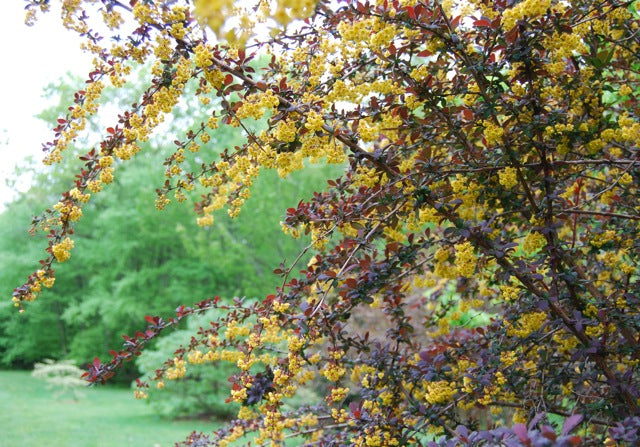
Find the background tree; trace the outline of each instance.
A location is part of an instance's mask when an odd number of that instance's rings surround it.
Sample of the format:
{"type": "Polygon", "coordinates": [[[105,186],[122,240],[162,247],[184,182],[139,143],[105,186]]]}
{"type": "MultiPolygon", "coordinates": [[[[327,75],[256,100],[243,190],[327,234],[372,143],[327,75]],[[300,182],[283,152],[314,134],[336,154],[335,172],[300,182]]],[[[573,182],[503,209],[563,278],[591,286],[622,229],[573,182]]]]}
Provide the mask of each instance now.
{"type": "MultiPolygon", "coordinates": [[[[283,282],[262,301],[207,299],[191,307],[179,307],[171,319],[147,316],[148,327],[127,338],[124,347],[103,364],[97,357],[86,374],[90,382],[104,382],[162,331],[189,315],[216,308],[223,314],[204,327],[155,374],[158,381],[181,379],[190,366],[225,360],[236,365],[230,399],[241,404],[237,419],[212,435],[194,434],[186,444],[223,445],[253,431],[257,445],[294,438],[305,444],[404,445],[510,444],[561,445],[638,440],[638,220],[638,18],[633,1],[395,1],[330,3],[322,1],[258,3],[253,11],[231,1],[157,2],[103,0],[63,4],[65,25],[78,31],[96,57],[96,66],[68,115],[60,119],[46,162],[57,163],[95,109],[105,81],[123,86],[131,64],[149,60],[154,78],[106,132],[106,138],[83,157],[84,168],[56,206],[35,222],[49,234],[48,256],[13,297],[19,308],[53,281],[52,265],[70,259],[75,227],[85,203],[115,179],[114,162],[135,157],[146,139],[180,101],[194,101],[185,86],[196,84],[195,94],[208,116],[166,150],[166,181],[158,188],[157,208],[203,188],[195,207],[200,226],[212,226],[216,209],[237,217],[265,169],[276,169],[282,177],[306,168],[305,160],[350,164],[345,174],[287,212],[283,228],[292,235],[309,234],[315,255],[305,268],[297,259],[276,269],[283,282]],[[221,126],[241,127],[246,142],[219,154],[209,152],[210,132],[221,126]],[[314,379],[325,397],[314,405],[287,411],[287,402],[314,379]],[[90,22],[99,12],[113,40],[100,39],[90,22]],[[274,55],[263,69],[249,63],[262,51],[274,55]],[[472,309],[492,318],[486,325],[461,315],[472,309]],[[253,35],[260,22],[272,27],[270,39],[253,35]],[[268,128],[262,132],[251,121],[268,115],[268,128]],[[363,314],[375,315],[375,328],[361,324],[363,314]],[[565,420],[557,435],[551,414],[565,420]],[[227,43],[210,39],[204,24],[227,43]],[[580,437],[569,434],[580,424],[580,437]]],[[[48,3],[30,1],[29,14],[48,3]]],[[[137,396],[144,397],[147,384],[141,381],[137,396]]]]}

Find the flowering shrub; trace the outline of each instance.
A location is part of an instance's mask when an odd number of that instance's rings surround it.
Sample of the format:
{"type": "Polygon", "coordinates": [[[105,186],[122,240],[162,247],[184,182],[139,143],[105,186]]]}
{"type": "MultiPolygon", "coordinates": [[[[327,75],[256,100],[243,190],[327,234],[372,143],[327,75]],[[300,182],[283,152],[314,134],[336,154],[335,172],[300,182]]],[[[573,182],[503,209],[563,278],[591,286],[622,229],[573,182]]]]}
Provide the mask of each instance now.
{"type": "MultiPolygon", "coordinates": [[[[282,178],[315,162],[346,164],[345,174],[287,212],[281,226],[291,237],[308,237],[314,256],[306,266],[299,259],[275,269],[283,285],[259,302],[213,298],[177,310],[174,318],[147,317],[148,327],[125,340],[124,347],[105,363],[96,358],[86,375],[90,382],[104,382],[159,334],[188,316],[216,307],[224,315],[202,328],[156,372],[155,381],[180,380],[191,365],[222,361],[236,364],[229,400],[242,404],[236,420],[213,434],[192,434],[186,445],[225,445],[253,432],[254,444],[294,442],[324,445],[560,445],[636,443],[639,423],[639,226],[638,97],[640,37],[635,1],[424,0],[256,2],[255,10],[232,0],[153,1],[63,1],[63,23],[83,36],[85,48],[95,54],[95,67],[65,117],[60,118],[44,162],[55,164],[97,108],[104,84],[125,85],[132,64],[150,63],[155,79],[106,132],[104,141],[84,155],[85,167],[57,205],[33,222],[49,234],[48,256],[13,297],[20,308],[54,281],[53,264],[72,259],[73,229],[82,216],[82,206],[116,177],[118,165],[129,160],[182,97],[186,83],[195,83],[203,109],[215,95],[222,100],[204,123],[166,150],[166,182],[158,188],[157,208],[194,197],[198,223],[214,226],[214,212],[224,209],[235,218],[251,195],[251,185],[263,169],[276,169],[282,178]],[[247,143],[208,160],[210,132],[219,126],[242,127],[247,143]],[[320,401],[285,411],[286,402],[311,383],[325,395],[320,401]],[[114,39],[102,38],[91,23],[97,15],[114,39]],[[258,69],[251,61],[259,54],[271,54],[270,63],[258,69]],[[252,122],[268,116],[268,130],[256,132],[252,122]],[[563,421],[560,433],[549,425],[563,421]]],[[[29,20],[49,2],[29,0],[29,20]]],[[[148,384],[140,380],[137,396],[144,397],[148,384]]]]}

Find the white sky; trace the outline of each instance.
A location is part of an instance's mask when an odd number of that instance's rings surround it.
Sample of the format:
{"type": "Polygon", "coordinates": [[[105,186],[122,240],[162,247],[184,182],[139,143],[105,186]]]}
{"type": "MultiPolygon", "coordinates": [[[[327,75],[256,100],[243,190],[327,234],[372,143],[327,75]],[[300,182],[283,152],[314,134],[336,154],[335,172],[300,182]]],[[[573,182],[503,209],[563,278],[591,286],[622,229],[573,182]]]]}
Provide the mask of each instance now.
{"type": "MultiPolygon", "coordinates": [[[[62,27],[59,15],[55,8],[46,15],[41,15],[37,23],[31,27],[24,25],[24,3],[17,0],[3,0],[0,4],[0,52],[3,62],[0,71],[0,97],[2,101],[0,108],[0,208],[14,196],[13,191],[5,186],[5,180],[14,175],[16,164],[27,156],[32,155],[38,160],[42,160],[41,144],[53,138],[52,126],[33,117],[46,107],[47,103],[42,97],[42,90],[45,85],[56,80],[68,71],[84,76],[88,73],[91,58],[79,50],[80,38],[62,27]]],[[[27,187],[28,179],[22,179],[22,188],[27,187]]]]}

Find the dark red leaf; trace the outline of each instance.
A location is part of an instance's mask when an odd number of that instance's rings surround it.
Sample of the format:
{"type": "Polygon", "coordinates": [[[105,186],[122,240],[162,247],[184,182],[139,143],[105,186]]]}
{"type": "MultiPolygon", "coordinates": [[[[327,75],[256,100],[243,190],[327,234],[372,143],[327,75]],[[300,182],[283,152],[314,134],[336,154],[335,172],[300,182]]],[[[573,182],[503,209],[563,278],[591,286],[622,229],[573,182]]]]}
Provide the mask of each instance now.
{"type": "Polygon", "coordinates": [[[485,19],[481,19],[474,21],[474,23],[473,24],[478,27],[491,27],[491,23],[489,20],[485,19]]]}
{"type": "Polygon", "coordinates": [[[350,288],[352,289],[357,287],[357,281],[353,278],[347,278],[345,281],[346,285],[350,288]]]}
{"type": "Polygon", "coordinates": [[[552,442],[556,440],[557,436],[553,428],[547,425],[546,425],[541,428],[541,432],[543,436],[544,437],[552,441],[552,442]]]}

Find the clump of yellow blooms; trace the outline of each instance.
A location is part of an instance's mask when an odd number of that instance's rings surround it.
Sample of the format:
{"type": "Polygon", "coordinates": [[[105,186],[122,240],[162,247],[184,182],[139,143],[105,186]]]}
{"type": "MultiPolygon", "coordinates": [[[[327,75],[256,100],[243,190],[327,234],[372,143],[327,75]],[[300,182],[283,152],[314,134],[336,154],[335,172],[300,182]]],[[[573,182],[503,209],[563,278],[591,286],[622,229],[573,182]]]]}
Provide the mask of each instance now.
{"type": "Polygon", "coordinates": [[[445,381],[438,381],[434,382],[427,382],[425,385],[426,390],[425,393],[425,400],[431,404],[441,404],[449,402],[455,394],[455,384],[445,381]]]}
{"type": "Polygon", "coordinates": [[[70,250],[74,247],[74,242],[68,237],[67,237],[51,247],[52,253],[58,262],[64,262],[68,260],[71,256],[70,250]]]}
{"type": "Polygon", "coordinates": [[[167,369],[164,375],[168,380],[176,380],[182,378],[186,373],[186,361],[178,358],[173,359],[173,365],[171,368],[167,369]]]}
{"type": "Polygon", "coordinates": [[[344,400],[347,395],[348,391],[349,393],[349,388],[343,387],[339,387],[337,388],[333,388],[329,397],[328,395],[328,399],[333,402],[339,402],[344,400]]]}
{"type": "MultiPolygon", "coordinates": [[[[295,123],[292,121],[281,121],[276,129],[274,134],[277,139],[283,142],[292,142],[296,139],[297,129],[295,123]]],[[[282,153],[278,155],[283,155],[282,153]]]]}
{"type": "Polygon", "coordinates": [[[520,289],[517,287],[509,285],[500,285],[501,297],[506,301],[511,301],[515,300],[518,296],[520,289]]]}
{"type": "Polygon", "coordinates": [[[137,399],[147,399],[148,397],[148,393],[144,391],[136,389],[135,391],[134,389],[134,397],[137,399]]]}
{"type": "Polygon", "coordinates": [[[507,326],[507,335],[514,335],[518,337],[523,338],[540,329],[547,320],[547,314],[544,312],[531,312],[520,317],[515,327],[511,326],[507,326]]]}
{"type": "Polygon", "coordinates": [[[600,248],[606,243],[618,240],[619,238],[615,231],[611,230],[607,230],[603,232],[594,235],[590,242],[594,246],[600,248]]]}
{"type": "Polygon", "coordinates": [[[231,340],[237,337],[241,337],[248,336],[251,331],[250,327],[238,325],[238,322],[232,321],[227,324],[226,328],[225,337],[231,340]]]}
{"type": "Polygon", "coordinates": [[[493,146],[501,144],[504,133],[504,128],[490,121],[483,121],[484,129],[484,133],[486,141],[488,146],[493,146]]]}
{"type": "Polygon", "coordinates": [[[507,167],[502,170],[498,173],[499,177],[499,183],[507,189],[510,189],[517,185],[518,182],[517,177],[517,172],[515,168],[511,167],[507,167]]]}
{"type": "Polygon", "coordinates": [[[537,231],[532,231],[527,234],[524,240],[522,245],[523,249],[526,253],[531,253],[535,252],[546,245],[547,241],[543,234],[537,231]]]}
{"type": "Polygon", "coordinates": [[[307,114],[305,126],[308,130],[313,131],[321,131],[323,127],[324,123],[324,119],[321,114],[313,110],[312,110],[307,114]]]}
{"type": "Polygon", "coordinates": [[[340,366],[336,363],[328,363],[325,368],[320,373],[328,380],[332,382],[336,382],[340,380],[346,373],[346,369],[340,366]]]}
{"type": "Polygon", "coordinates": [[[474,253],[473,247],[469,241],[455,245],[455,264],[458,275],[469,278],[473,276],[476,266],[476,258],[474,253]]]}
{"type": "Polygon", "coordinates": [[[545,14],[551,5],[551,0],[524,0],[505,10],[502,16],[502,25],[506,30],[510,30],[515,26],[516,22],[526,17],[531,18],[535,18],[545,14]]]}

